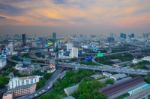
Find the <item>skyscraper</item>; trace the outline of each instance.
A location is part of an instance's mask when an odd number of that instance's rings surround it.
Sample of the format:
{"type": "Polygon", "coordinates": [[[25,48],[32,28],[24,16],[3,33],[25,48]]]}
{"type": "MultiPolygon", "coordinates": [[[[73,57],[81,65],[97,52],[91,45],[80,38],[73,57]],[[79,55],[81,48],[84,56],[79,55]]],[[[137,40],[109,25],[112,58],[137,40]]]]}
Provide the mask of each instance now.
{"type": "Polygon", "coordinates": [[[26,44],[26,34],[22,34],[22,45],[25,46],[26,44]]]}
{"type": "Polygon", "coordinates": [[[120,38],[125,39],[126,39],[126,34],[124,33],[120,33],[120,38]]]}
{"type": "Polygon", "coordinates": [[[55,43],[56,39],[56,34],[57,33],[53,32],[52,37],[52,38],[55,43]]]}
{"type": "Polygon", "coordinates": [[[129,39],[133,39],[135,37],[134,33],[132,33],[128,35],[129,39]]]}

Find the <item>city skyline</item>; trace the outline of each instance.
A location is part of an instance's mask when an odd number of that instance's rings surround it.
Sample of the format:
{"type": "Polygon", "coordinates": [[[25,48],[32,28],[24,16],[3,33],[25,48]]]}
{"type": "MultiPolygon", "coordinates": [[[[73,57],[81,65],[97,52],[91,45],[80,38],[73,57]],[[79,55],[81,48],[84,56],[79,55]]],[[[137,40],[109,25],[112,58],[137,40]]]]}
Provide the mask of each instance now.
{"type": "Polygon", "coordinates": [[[70,34],[68,33],[98,34],[102,33],[103,34],[107,33],[110,34],[110,32],[115,33],[125,32],[130,33],[132,32],[137,33],[150,32],[149,25],[150,27],[150,1],[148,0],[131,0],[133,1],[127,0],[104,0],[106,1],[98,0],[87,0],[83,2],[84,1],[78,0],[35,0],[0,0],[0,33],[6,34],[7,33],[41,33],[49,33],[54,32],[63,33],[70,34]]]}

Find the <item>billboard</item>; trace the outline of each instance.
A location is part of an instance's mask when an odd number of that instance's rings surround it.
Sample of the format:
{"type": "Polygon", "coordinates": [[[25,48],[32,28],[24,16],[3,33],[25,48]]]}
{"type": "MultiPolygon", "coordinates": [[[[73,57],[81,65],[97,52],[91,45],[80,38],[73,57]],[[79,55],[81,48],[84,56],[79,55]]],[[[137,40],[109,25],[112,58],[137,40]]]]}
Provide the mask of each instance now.
{"type": "Polygon", "coordinates": [[[105,53],[103,53],[99,52],[99,54],[98,52],[96,56],[99,57],[104,57],[105,55],[105,53]]]}
{"type": "Polygon", "coordinates": [[[85,61],[92,61],[93,57],[94,56],[87,56],[85,59],[85,61]]]}

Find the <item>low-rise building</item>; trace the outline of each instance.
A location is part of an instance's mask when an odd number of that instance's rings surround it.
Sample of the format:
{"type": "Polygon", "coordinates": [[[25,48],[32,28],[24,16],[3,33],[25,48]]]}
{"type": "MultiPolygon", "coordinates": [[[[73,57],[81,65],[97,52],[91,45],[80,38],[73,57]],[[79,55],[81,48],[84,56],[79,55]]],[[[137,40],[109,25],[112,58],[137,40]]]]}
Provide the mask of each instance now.
{"type": "Polygon", "coordinates": [[[145,56],[147,57],[144,57],[140,59],[133,59],[132,62],[134,64],[136,64],[143,61],[147,61],[150,62],[150,56],[145,56]]]}
{"type": "Polygon", "coordinates": [[[14,97],[12,92],[8,91],[7,93],[4,93],[2,99],[13,99],[13,97],[14,97]]]}
{"type": "Polygon", "coordinates": [[[123,78],[127,77],[127,75],[125,74],[114,74],[116,75],[111,75],[110,78],[114,79],[116,81],[123,78]]]}
{"type": "Polygon", "coordinates": [[[103,72],[103,75],[107,77],[110,77],[112,74],[111,73],[103,72]]]}
{"type": "Polygon", "coordinates": [[[150,63],[150,56],[148,56],[141,59],[144,61],[149,61],[150,63]]]}
{"type": "Polygon", "coordinates": [[[94,79],[99,79],[105,77],[103,75],[99,74],[95,74],[90,77],[94,79]]]}
{"type": "Polygon", "coordinates": [[[39,83],[39,80],[41,76],[29,76],[27,77],[15,77],[11,79],[10,80],[8,86],[9,91],[11,89],[12,89],[23,86],[27,85],[36,84],[38,81],[39,83]]]}
{"type": "Polygon", "coordinates": [[[17,87],[13,89],[11,89],[3,95],[3,99],[12,99],[22,96],[34,93],[36,89],[36,84],[32,84],[28,85],[25,85],[17,87]]]}
{"type": "Polygon", "coordinates": [[[146,97],[148,97],[148,96],[150,92],[150,84],[147,84],[142,77],[137,77],[135,78],[134,78],[122,81],[119,83],[117,83],[111,86],[106,87],[100,90],[103,93],[109,98],[107,99],[117,99],[118,97],[126,95],[124,99],[142,99],[146,97]]]}

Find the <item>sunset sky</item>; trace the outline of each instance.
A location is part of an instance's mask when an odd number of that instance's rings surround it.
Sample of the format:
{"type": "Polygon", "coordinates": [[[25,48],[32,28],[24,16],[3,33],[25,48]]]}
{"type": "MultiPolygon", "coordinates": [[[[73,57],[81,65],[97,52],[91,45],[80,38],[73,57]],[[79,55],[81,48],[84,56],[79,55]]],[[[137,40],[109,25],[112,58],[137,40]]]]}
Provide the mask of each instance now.
{"type": "Polygon", "coordinates": [[[0,33],[49,33],[53,32],[64,33],[95,33],[93,34],[102,33],[107,33],[132,32],[137,33],[150,32],[150,0],[0,0],[0,33]]]}

